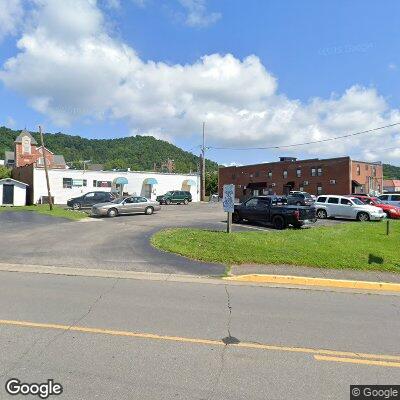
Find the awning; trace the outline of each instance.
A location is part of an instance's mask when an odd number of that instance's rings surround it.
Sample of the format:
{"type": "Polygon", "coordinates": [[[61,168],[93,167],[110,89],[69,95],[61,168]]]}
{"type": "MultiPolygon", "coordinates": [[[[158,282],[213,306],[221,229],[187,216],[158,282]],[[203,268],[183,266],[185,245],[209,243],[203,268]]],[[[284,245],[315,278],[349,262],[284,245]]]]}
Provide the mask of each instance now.
{"type": "Polygon", "coordinates": [[[144,184],[154,185],[159,183],[158,182],[155,178],[147,178],[144,180],[144,184]]]}
{"type": "Polygon", "coordinates": [[[113,183],[116,185],[126,185],[128,184],[128,180],[124,177],[118,177],[114,179],[113,183]]]}
{"type": "Polygon", "coordinates": [[[184,183],[185,184],[187,184],[189,186],[197,186],[197,185],[196,181],[195,181],[191,179],[187,179],[189,180],[185,180],[184,183]]]}
{"type": "Polygon", "coordinates": [[[352,180],[353,185],[358,186],[364,186],[362,184],[355,180],[352,180]]]}
{"type": "Polygon", "coordinates": [[[267,182],[252,182],[247,185],[248,190],[249,189],[257,189],[266,188],[267,186],[267,182]]]}

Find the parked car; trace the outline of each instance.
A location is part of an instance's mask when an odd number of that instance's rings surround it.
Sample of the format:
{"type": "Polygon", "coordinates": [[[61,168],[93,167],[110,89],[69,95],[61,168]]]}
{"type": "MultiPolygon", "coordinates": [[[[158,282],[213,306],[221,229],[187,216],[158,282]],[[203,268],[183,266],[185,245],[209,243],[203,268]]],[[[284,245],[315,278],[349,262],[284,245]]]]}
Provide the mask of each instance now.
{"type": "Polygon", "coordinates": [[[390,204],[395,206],[400,207],[400,193],[395,194],[389,193],[378,196],[378,197],[382,202],[386,204],[390,204]]]}
{"type": "Polygon", "coordinates": [[[315,204],[317,217],[321,219],[329,218],[334,218],[355,219],[360,221],[379,220],[384,219],[386,215],[382,209],[374,206],[365,204],[360,200],[358,198],[349,196],[328,195],[318,196],[315,204]]]}
{"type": "Polygon", "coordinates": [[[182,204],[187,204],[192,201],[192,196],[190,192],[186,191],[169,191],[163,195],[157,196],[156,200],[161,204],[168,204],[166,205],[173,203],[179,204],[184,203],[182,204]]]}
{"type": "Polygon", "coordinates": [[[74,210],[78,210],[84,208],[89,208],[98,203],[102,203],[109,202],[115,199],[115,197],[112,193],[103,191],[98,191],[94,192],[90,192],[78,197],[69,199],[67,202],[67,206],[73,208],[74,210]]]}
{"type": "Polygon", "coordinates": [[[378,198],[364,195],[354,195],[353,197],[360,199],[364,204],[366,204],[374,206],[380,208],[386,213],[387,217],[395,219],[400,219],[400,207],[397,207],[393,205],[384,203],[378,198]]]}
{"type": "Polygon", "coordinates": [[[153,214],[154,211],[159,211],[161,208],[158,202],[150,200],[144,197],[138,196],[134,196],[132,197],[119,198],[109,202],[95,204],[92,208],[91,212],[93,216],[103,216],[114,217],[118,215],[125,214],[143,213],[149,215],[153,214]]]}
{"type": "Polygon", "coordinates": [[[233,222],[238,223],[242,220],[255,221],[267,223],[272,223],[276,229],[284,229],[291,225],[298,228],[307,223],[312,223],[316,221],[316,216],[314,207],[296,206],[282,204],[277,196],[256,196],[249,199],[243,203],[234,205],[233,222]]]}
{"type": "Polygon", "coordinates": [[[300,205],[304,206],[308,206],[313,205],[314,201],[311,195],[307,192],[293,191],[294,192],[290,192],[289,196],[287,196],[287,204],[292,205],[296,205],[300,206],[300,205]]]}

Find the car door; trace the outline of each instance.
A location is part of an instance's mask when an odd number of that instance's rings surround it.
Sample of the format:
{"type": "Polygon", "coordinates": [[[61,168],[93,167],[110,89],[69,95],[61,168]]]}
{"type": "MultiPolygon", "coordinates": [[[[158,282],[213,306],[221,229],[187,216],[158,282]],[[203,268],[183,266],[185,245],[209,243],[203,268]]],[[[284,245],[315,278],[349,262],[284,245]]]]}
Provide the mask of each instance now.
{"type": "Polygon", "coordinates": [[[96,192],[94,193],[93,204],[103,203],[108,201],[108,199],[105,193],[100,192],[96,192]]]}
{"type": "Polygon", "coordinates": [[[120,208],[120,212],[124,214],[130,214],[138,212],[138,197],[129,197],[125,199],[121,207],[120,208]]]}
{"type": "Polygon", "coordinates": [[[327,210],[328,216],[335,217],[335,216],[339,216],[339,211],[338,207],[339,203],[339,198],[337,197],[328,197],[328,199],[325,205],[327,210]]]}
{"type": "Polygon", "coordinates": [[[94,205],[95,203],[95,192],[88,192],[83,198],[83,200],[82,205],[85,207],[90,207],[94,205]]]}
{"type": "Polygon", "coordinates": [[[242,211],[241,209],[242,218],[246,219],[250,221],[255,220],[257,211],[258,199],[256,198],[251,198],[243,204],[242,211]]]}
{"type": "Polygon", "coordinates": [[[137,197],[136,210],[136,212],[145,212],[145,210],[147,207],[149,203],[148,204],[148,199],[144,197],[137,197]]]}
{"type": "Polygon", "coordinates": [[[400,194],[396,195],[398,194],[394,194],[390,195],[388,203],[392,205],[400,207],[400,194]]]}
{"type": "Polygon", "coordinates": [[[255,207],[255,214],[254,219],[258,221],[267,222],[269,222],[269,214],[268,210],[270,206],[270,201],[272,201],[268,198],[257,198],[257,203],[255,207]]]}
{"type": "Polygon", "coordinates": [[[354,206],[351,200],[346,198],[341,198],[339,203],[337,207],[338,207],[338,216],[345,218],[351,219],[355,218],[354,211],[354,206]]]}

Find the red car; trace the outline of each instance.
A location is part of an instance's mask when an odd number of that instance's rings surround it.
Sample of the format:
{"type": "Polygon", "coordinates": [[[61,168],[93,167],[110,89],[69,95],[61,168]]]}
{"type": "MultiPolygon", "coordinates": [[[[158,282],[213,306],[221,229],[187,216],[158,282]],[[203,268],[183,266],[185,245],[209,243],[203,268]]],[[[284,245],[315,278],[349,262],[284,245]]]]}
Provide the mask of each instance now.
{"type": "Polygon", "coordinates": [[[355,197],[361,200],[363,203],[371,205],[380,208],[386,213],[388,218],[399,219],[400,219],[400,208],[393,205],[388,204],[384,204],[381,200],[376,197],[372,197],[364,195],[352,195],[352,197],[355,197]]]}

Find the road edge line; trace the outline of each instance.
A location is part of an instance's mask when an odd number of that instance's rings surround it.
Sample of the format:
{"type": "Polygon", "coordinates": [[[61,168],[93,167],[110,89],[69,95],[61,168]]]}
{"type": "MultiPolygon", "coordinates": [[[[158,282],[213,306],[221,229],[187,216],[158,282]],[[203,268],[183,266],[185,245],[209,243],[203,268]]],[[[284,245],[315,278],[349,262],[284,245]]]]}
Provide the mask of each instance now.
{"type": "Polygon", "coordinates": [[[247,282],[272,284],[293,285],[317,287],[324,287],[346,289],[369,290],[375,291],[396,292],[400,292],[400,283],[388,282],[365,281],[353,280],[345,280],[329,278],[322,278],[299,276],[267,274],[249,274],[245,275],[238,275],[221,278],[225,280],[237,282],[247,282]]]}

